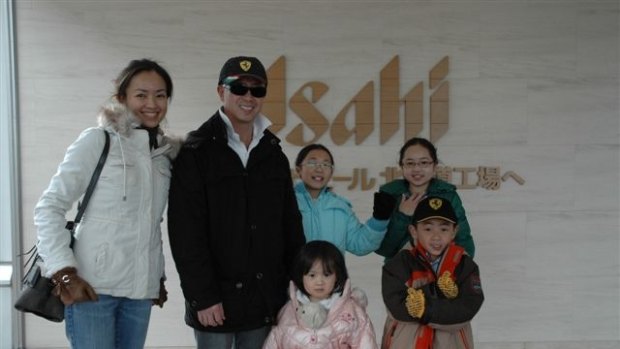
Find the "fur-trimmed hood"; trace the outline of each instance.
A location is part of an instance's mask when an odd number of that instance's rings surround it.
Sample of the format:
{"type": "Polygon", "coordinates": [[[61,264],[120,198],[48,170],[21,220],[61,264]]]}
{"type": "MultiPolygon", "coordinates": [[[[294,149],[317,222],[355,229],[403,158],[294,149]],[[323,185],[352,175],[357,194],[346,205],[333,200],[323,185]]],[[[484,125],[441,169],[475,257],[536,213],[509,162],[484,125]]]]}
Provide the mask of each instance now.
{"type": "MultiPolygon", "coordinates": [[[[128,138],[133,130],[140,126],[139,120],[132,112],[128,110],[124,104],[114,101],[110,101],[102,106],[97,117],[98,125],[101,127],[119,134],[128,138]]],[[[160,147],[168,144],[172,147],[168,155],[172,159],[174,159],[178,153],[182,145],[183,141],[182,137],[173,136],[165,132],[160,125],[158,133],[161,137],[160,147]]]]}
{"type": "Polygon", "coordinates": [[[98,126],[105,128],[111,128],[116,132],[124,136],[128,136],[132,130],[140,125],[138,120],[135,115],[128,110],[125,105],[114,101],[110,101],[102,106],[98,115],[98,126]]]}

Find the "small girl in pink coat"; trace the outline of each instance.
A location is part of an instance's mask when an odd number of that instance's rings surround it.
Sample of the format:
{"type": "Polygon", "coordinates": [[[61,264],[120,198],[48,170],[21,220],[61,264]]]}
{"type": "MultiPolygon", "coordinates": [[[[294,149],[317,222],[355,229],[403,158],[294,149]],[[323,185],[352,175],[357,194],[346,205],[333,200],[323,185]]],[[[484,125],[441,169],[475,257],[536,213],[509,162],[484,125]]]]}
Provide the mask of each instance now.
{"type": "Polygon", "coordinates": [[[326,241],[317,240],[309,242],[303,246],[296,258],[293,270],[293,279],[290,285],[290,300],[282,309],[278,316],[278,325],[273,327],[262,349],[377,349],[375,333],[371,321],[366,312],[367,299],[363,291],[351,288],[343,255],[337,247],[326,241]]]}

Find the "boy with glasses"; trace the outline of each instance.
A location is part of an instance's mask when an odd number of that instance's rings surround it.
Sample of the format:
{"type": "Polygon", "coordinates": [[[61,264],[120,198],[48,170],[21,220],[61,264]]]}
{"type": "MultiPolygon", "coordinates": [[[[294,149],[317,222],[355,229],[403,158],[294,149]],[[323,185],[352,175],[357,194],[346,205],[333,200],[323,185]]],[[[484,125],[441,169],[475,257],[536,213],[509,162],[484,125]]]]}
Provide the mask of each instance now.
{"type": "Polygon", "coordinates": [[[268,85],[267,74],[261,62],[256,57],[232,57],[221,68],[217,91],[223,106],[197,130],[191,132],[173,167],[169,198],[168,221],[171,248],[186,301],[186,323],[193,328],[198,348],[255,349],[261,348],[278,312],[287,300],[287,287],[293,258],[305,241],[300,215],[293,191],[289,163],[279,144],[280,140],[268,130],[270,122],[261,112],[268,85]]]}

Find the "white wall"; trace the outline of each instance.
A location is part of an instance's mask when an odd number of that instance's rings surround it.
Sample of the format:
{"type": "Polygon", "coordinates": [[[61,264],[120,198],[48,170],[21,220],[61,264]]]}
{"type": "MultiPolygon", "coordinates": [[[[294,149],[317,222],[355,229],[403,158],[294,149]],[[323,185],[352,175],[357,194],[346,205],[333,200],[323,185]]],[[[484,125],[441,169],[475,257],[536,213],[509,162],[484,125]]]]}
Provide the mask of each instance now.
{"type": "MultiPolygon", "coordinates": [[[[131,58],[154,57],[173,75],[176,91],[168,114],[170,131],[182,135],[201,124],[219,105],[215,90],[218,71],[228,57],[241,54],[256,55],[268,66],[282,55],[286,58],[287,99],[305,83],[318,80],[330,86],[328,92],[315,106],[331,120],[369,80],[375,83],[375,123],[379,120],[379,72],[395,55],[399,55],[401,95],[422,80],[425,86],[425,126],[420,135],[428,137],[428,72],[443,56],[450,56],[450,127],[437,144],[442,162],[454,167],[500,166],[503,172],[513,170],[526,180],[523,186],[509,179],[496,191],[479,188],[461,191],[477,247],[476,260],[480,266],[486,301],[473,323],[476,341],[484,348],[616,348],[620,345],[619,176],[619,1],[381,1],[251,1],[20,1],[16,5],[17,42],[21,136],[24,245],[29,246],[36,240],[31,212],[68,146],[82,129],[94,124],[97,107],[112,93],[112,80],[131,58]]],[[[385,144],[379,146],[378,125],[367,141],[357,146],[351,141],[337,147],[327,134],[318,140],[333,149],[337,165],[336,175],[349,175],[354,167],[365,167],[373,177],[387,166],[394,166],[404,137],[402,129],[385,144]]],[[[193,346],[192,332],[183,324],[183,302],[174,265],[167,249],[169,301],[162,310],[154,308],[147,347],[193,346]]],[[[363,257],[346,256],[354,282],[366,290],[370,298],[369,311],[380,339],[385,312],[380,298],[380,257],[375,254],[363,257]]],[[[27,348],[65,347],[64,327],[26,315],[27,348]]],[[[345,184],[335,183],[336,190],[351,199],[361,219],[370,216],[372,191],[347,190],[345,184]]],[[[288,108],[286,128],[279,134],[283,139],[300,119],[288,108]]],[[[300,148],[284,143],[291,162],[300,148]]]]}

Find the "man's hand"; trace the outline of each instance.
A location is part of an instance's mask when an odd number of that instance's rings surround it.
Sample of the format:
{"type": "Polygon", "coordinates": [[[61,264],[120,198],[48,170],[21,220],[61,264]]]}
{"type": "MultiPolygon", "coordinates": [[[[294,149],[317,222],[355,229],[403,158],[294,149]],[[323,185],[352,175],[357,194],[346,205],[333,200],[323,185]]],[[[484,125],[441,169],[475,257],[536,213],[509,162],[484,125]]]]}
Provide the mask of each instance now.
{"type": "Polygon", "coordinates": [[[225,317],[222,303],[218,303],[208,308],[201,310],[197,312],[198,319],[201,324],[206,327],[210,326],[215,327],[224,324],[225,317]]]}

